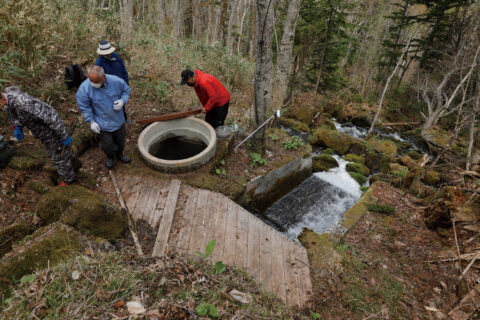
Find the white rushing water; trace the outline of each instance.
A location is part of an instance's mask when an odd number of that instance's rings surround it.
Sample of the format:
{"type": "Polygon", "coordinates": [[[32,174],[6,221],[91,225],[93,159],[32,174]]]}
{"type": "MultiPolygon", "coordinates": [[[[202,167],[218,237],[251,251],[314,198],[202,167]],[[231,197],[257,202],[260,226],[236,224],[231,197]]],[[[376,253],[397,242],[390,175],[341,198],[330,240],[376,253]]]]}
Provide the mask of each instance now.
{"type": "Polygon", "coordinates": [[[345,167],[348,162],[334,155],[340,166],[332,169],[327,172],[320,172],[314,174],[303,182],[293,190],[275,203],[264,213],[278,225],[284,228],[284,234],[291,239],[296,239],[305,227],[322,234],[336,225],[345,211],[352,207],[361,196],[360,186],[346,171],[345,167]]]}

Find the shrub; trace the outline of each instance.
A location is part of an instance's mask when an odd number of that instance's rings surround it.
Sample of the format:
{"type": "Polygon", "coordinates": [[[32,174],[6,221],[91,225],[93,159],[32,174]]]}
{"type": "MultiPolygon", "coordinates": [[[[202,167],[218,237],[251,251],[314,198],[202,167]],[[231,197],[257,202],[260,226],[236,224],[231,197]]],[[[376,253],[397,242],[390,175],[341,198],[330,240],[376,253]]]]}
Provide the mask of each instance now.
{"type": "Polygon", "coordinates": [[[365,205],[369,211],[378,212],[376,213],[393,214],[395,211],[395,207],[385,204],[369,203],[365,203],[365,205]]]}

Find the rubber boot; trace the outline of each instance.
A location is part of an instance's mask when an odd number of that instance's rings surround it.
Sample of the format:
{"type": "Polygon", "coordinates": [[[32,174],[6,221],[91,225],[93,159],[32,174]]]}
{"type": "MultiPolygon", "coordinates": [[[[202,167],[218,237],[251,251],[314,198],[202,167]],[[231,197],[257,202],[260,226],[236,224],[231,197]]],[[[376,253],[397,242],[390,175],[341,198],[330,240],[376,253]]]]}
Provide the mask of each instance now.
{"type": "Polygon", "coordinates": [[[107,156],[107,160],[105,161],[105,165],[108,169],[112,169],[114,166],[114,157],[112,156],[107,156]]]}

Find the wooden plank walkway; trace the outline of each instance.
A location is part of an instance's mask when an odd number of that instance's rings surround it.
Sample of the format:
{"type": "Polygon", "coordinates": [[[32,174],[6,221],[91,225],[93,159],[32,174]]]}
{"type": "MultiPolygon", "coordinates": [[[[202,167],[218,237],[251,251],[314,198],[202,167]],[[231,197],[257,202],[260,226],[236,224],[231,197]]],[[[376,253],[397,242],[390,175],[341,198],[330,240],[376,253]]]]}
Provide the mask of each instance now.
{"type": "Polygon", "coordinates": [[[216,239],[217,244],[210,258],[212,262],[219,261],[242,268],[263,285],[264,289],[277,295],[287,304],[304,308],[311,307],[312,286],[306,250],[299,244],[290,240],[223,195],[218,193],[182,185],[179,180],[168,181],[136,176],[124,176],[118,178],[118,183],[127,207],[134,221],[143,220],[149,223],[157,234],[152,256],[160,256],[168,251],[175,250],[192,254],[198,251],[204,251],[209,240],[216,239]]]}

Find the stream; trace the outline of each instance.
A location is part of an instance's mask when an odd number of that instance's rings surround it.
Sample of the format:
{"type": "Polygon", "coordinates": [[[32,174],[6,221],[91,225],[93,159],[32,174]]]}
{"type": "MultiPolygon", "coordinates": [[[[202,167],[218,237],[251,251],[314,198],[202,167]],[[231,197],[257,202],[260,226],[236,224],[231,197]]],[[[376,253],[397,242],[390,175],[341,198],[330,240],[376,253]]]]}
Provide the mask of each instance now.
{"type": "MultiPolygon", "coordinates": [[[[337,155],[333,155],[340,167],[333,168],[326,172],[318,172],[313,174],[299,185],[269,207],[263,214],[277,226],[290,239],[297,239],[304,228],[308,228],[320,234],[334,230],[341,219],[342,215],[358,201],[362,194],[361,187],[349,174],[346,169],[347,162],[337,155]]],[[[355,138],[364,138],[367,134],[367,129],[349,123],[343,124],[333,121],[338,132],[343,132],[355,138]]],[[[382,137],[411,144],[409,150],[422,150],[414,142],[403,138],[397,132],[389,133],[376,129],[375,133],[382,137]]],[[[314,152],[314,155],[322,152],[314,152]]],[[[293,133],[286,131],[291,135],[293,133]]]]}

